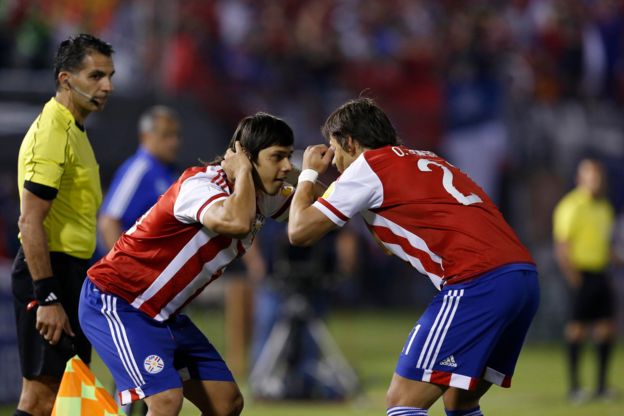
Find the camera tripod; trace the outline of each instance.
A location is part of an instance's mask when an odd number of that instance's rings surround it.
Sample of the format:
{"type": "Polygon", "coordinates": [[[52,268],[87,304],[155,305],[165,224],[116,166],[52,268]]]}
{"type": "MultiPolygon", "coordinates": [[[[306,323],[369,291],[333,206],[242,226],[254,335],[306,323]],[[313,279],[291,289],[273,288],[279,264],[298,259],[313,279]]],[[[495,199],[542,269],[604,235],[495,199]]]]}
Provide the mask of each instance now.
{"type": "Polygon", "coordinates": [[[249,385],[253,396],[260,399],[320,399],[339,400],[353,396],[360,388],[357,376],[346,360],[323,322],[313,311],[307,299],[300,294],[295,293],[290,296],[285,303],[282,316],[274,325],[266,342],[261,350],[257,361],[251,371],[249,385]]]}

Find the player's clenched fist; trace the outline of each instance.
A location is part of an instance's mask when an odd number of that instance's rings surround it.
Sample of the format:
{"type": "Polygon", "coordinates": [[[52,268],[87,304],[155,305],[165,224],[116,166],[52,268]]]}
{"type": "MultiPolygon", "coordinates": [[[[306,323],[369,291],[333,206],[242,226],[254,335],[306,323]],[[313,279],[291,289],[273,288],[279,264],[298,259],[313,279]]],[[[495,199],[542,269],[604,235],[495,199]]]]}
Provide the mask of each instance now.
{"type": "Polygon", "coordinates": [[[319,144],[317,145],[308,146],[305,151],[303,156],[302,169],[312,169],[321,174],[325,172],[331,163],[334,155],[334,150],[330,147],[324,144],[319,144]]]}

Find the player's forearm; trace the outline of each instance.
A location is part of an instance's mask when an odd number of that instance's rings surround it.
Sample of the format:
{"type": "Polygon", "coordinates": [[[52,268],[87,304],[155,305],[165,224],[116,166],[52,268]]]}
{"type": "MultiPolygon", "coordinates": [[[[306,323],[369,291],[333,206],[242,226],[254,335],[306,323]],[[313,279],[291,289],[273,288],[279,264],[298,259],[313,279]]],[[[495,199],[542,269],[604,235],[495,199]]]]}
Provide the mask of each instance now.
{"type": "MultiPolygon", "coordinates": [[[[301,171],[294,166],[293,169],[287,174],[286,178],[286,182],[293,184],[297,187],[298,181],[298,177],[301,171]]],[[[314,185],[314,193],[315,191],[314,199],[318,198],[318,197],[322,196],[327,188],[327,185],[321,181],[317,179],[314,185]]]]}
{"type": "Polygon", "coordinates": [[[20,218],[19,225],[22,241],[22,245],[30,274],[33,280],[37,280],[47,278],[53,276],[46,233],[43,224],[29,219],[20,218]]]}
{"type": "Polygon", "coordinates": [[[236,175],[235,190],[224,202],[220,212],[220,219],[214,230],[219,233],[236,237],[242,237],[250,232],[255,218],[256,206],[256,196],[251,171],[246,170],[236,175]]]}
{"type": "Polygon", "coordinates": [[[576,287],[580,284],[581,280],[581,275],[577,268],[573,264],[570,258],[569,249],[565,243],[556,243],[555,249],[555,253],[556,259],[560,269],[568,282],[572,287],[576,287]]]}
{"type": "Polygon", "coordinates": [[[120,221],[112,217],[106,215],[102,215],[98,220],[98,229],[103,242],[107,250],[113,249],[112,248],[123,231],[120,221]]]}
{"type": "Polygon", "coordinates": [[[256,205],[256,194],[251,171],[245,171],[244,173],[237,175],[234,193],[225,201],[224,206],[233,213],[235,220],[239,220],[246,224],[251,223],[255,217],[256,205]]]}
{"type": "Polygon", "coordinates": [[[327,185],[319,180],[317,180],[314,185],[314,192],[313,201],[322,196],[325,192],[327,188],[327,185]]]}
{"type": "Polygon", "coordinates": [[[315,199],[315,183],[307,181],[299,183],[295,192],[290,208],[288,224],[288,232],[289,238],[292,244],[302,246],[311,245],[318,238],[314,238],[311,220],[312,216],[306,215],[306,211],[310,209],[315,199]]]}

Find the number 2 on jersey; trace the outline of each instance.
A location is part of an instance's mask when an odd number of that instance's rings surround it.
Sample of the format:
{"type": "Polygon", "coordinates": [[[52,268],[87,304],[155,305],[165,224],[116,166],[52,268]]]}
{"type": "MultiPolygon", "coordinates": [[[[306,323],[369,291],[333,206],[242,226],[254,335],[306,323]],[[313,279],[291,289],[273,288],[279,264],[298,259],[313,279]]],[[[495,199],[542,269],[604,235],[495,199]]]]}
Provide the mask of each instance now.
{"type": "Polygon", "coordinates": [[[479,196],[473,193],[469,195],[465,195],[458,190],[453,184],[453,173],[446,166],[428,159],[419,159],[417,163],[419,170],[426,172],[431,172],[430,164],[439,167],[443,172],[442,183],[444,188],[455,200],[464,205],[470,205],[476,203],[483,202],[479,196]]]}

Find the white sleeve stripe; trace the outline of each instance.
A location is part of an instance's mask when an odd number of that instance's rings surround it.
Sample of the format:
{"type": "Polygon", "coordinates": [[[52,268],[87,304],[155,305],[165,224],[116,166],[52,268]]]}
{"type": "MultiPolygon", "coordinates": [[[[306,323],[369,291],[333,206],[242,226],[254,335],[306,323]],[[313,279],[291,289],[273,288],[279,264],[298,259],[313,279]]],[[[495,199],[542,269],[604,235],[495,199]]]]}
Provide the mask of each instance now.
{"type": "Polygon", "coordinates": [[[317,201],[315,202],[311,205],[320,211],[333,222],[340,227],[344,226],[346,222],[333,213],[332,211],[317,201]]]}
{"type": "Polygon", "coordinates": [[[136,158],[133,162],[124,175],[116,188],[114,193],[110,198],[110,203],[107,210],[104,213],[116,218],[121,218],[140,183],[149,168],[148,160],[136,158]]]}

